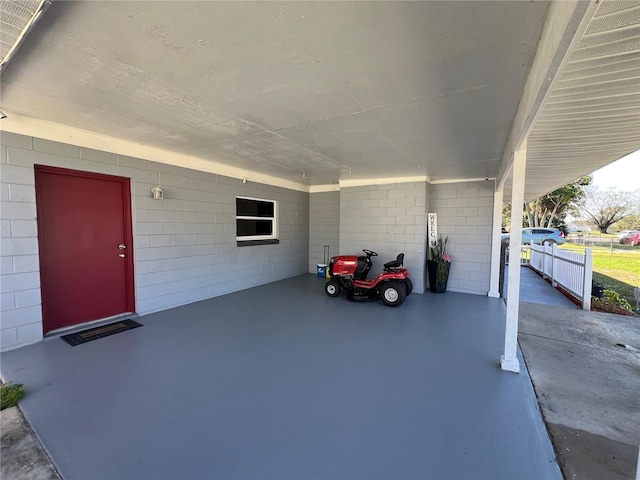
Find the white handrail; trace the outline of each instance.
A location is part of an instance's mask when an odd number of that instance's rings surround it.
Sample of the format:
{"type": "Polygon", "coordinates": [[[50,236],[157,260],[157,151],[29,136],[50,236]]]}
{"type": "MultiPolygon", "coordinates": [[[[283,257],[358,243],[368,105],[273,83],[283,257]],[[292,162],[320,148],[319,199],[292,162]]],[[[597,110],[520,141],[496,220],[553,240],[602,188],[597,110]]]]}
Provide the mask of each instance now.
{"type": "Polygon", "coordinates": [[[558,249],[557,244],[549,245],[537,245],[531,242],[530,247],[530,264],[532,268],[542,274],[544,278],[549,278],[553,286],[560,286],[566,291],[580,300],[583,310],[590,310],[592,281],[592,248],[587,248],[584,254],[558,249]]]}

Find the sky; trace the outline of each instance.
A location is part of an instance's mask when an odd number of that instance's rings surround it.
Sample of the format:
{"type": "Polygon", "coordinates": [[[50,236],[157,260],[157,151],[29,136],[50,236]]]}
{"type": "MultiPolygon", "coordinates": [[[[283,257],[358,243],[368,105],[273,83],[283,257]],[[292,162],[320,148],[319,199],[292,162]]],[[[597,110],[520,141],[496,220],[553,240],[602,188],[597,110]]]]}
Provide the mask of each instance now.
{"type": "Polygon", "coordinates": [[[598,170],[593,173],[593,183],[603,190],[612,187],[622,191],[634,191],[640,189],[640,150],[637,151],[622,158],[598,170]]]}

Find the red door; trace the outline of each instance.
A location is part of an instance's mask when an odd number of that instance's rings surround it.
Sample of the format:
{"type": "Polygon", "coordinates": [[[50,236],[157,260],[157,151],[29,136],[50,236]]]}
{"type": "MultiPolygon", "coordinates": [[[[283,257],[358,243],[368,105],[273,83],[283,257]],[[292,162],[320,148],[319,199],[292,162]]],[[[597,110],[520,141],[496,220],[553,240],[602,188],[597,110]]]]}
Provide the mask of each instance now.
{"type": "Polygon", "coordinates": [[[129,179],[118,177],[36,165],[35,176],[43,318],[45,332],[115,315],[134,311],[133,267],[131,221],[130,188],[129,179]]]}

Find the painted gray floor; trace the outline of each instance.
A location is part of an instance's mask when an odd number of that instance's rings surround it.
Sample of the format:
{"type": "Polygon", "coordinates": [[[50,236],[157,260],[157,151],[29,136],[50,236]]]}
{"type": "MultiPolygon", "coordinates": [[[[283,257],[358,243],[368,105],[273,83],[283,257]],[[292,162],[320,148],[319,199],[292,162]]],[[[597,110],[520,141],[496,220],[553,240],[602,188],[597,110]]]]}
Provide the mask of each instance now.
{"type": "Polygon", "coordinates": [[[504,307],[501,299],[451,293],[411,295],[400,308],[388,308],[379,303],[353,303],[344,298],[329,298],[323,294],[323,280],[306,275],[139,318],[143,327],[72,348],[60,339],[52,339],[2,355],[2,374],[6,379],[25,383],[28,394],[20,405],[65,479],[557,479],[561,477],[526,371],[519,375],[501,371],[498,364],[503,345],[504,307]]]}
{"type": "MultiPolygon", "coordinates": [[[[571,309],[577,309],[579,308],[562,293],[545,280],[535,271],[528,267],[521,267],[520,292],[520,301],[529,303],[549,305],[554,306],[571,309]]],[[[504,298],[508,298],[508,274],[509,266],[505,266],[504,298]]]]}

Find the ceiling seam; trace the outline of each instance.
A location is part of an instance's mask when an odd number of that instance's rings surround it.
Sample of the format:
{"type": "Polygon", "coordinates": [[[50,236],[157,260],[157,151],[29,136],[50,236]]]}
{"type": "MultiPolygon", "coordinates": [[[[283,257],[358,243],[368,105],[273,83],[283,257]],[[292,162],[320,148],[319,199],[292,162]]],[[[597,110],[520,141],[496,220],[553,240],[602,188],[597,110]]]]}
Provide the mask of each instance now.
{"type": "Polygon", "coordinates": [[[572,76],[569,78],[558,83],[567,84],[574,82],[578,82],[581,80],[605,76],[617,75],[622,73],[636,71],[640,71],[640,66],[630,66],[629,68],[625,68],[612,70],[602,73],[581,75],[572,76]]]}
{"type": "MultiPolygon", "coordinates": [[[[622,130],[620,126],[614,124],[610,126],[608,121],[606,125],[599,124],[589,125],[577,125],[574,127],[564,129],[564,133],[565,132],[570,134],[574,132],[589,131],[612,131],[616,132],[619,131],[627,133],[634,133],[638,128],[634,126],[621,127],[628,130],[622,130]]],[[[544,135],[553,134],[557,133],[557,127],[551,126],[547,126],[541,127],[539,135],[544,135]]]]}
{"type": "Polygon", "coordinates": [[[320,123],[352,117],[375,112],[382,110],[415,104],[424,103],[436,99],[444,98],[451,95],[456,95],[460,93],[464,93],[489,88],[495,84],[488,84],[479,86],[466,88],[441,94],[409,100],[409,101],[375,107],[369,109],[361,112],[356,112],[348,114],[316,120],[299,124],[281,127],[272,131],[278,131],[314,125],[320,123]]]}
{"type": "Polygon", "coordinates": [[[610,105],[619,105],[640,104],[640,95],[635,95],[639,97],[636,99],[627,99],[626,101],[622,101],[618,102],[614,100],[616,97],[607,97],[606,100],[612,100],[606,103],[598,103],[586,101],[581,105],[575,105],[574,102],[569,102],[557,104],[550,108],[548,113],[554,113],[558,111],[585,109],[597,108],[598,107],[610,105]]]}
{"type": "Polygon", "coordinates": [[[640,6],[634,6],[628,8],[617,10],[615,10],[611,12],[598,14],[594,16],[594,21],[609,17],[618,15],[622,13],[624,13],[635,10],[640,9],[640,6]]]}
{"type": "MultiPolygon", "coordinates": [[[[590,33],[585,34],[582,38],[589,38],[589,39],[612,34],[613,33],[617,34],[626,32],[630,30],[638,30],[638,24],[632,24],[622,27],[617,27],[614,29],[608,29],[590,33]]],[[[607,45],[613,42],[607,42],[600,45],[607,45]]]]}
{"type": "Polygon", "coordinates": [[[584,66],[576,65],[575,63],[571,62],[568,66],[566,73],[571,74],[593,69],[602,68],[612,67],[620,64],[629,63],[636,64],[638,60],[634,57],[632,52],[628,54],[631,58],[614,61],[609,63],[605,63],[596,65],[584,66]]]}
{"type": "MultiPolygon", "coordinates": [[[[587,57],[581,58],[577,58],[570,61],[572,62],[578,63],[583,62],[587,62],[600,59],[605,59],[618,57],[628,55],[634,55],[640,52],[640,49],[636,48],[636,49],[627,50],[619,52],[602,54],[600,55],[595,55],[587,57]]],[[[588,47],[588,49],[595,49],[597,47],[588,47]]],[[[585,48],[582,53],[584,53],[587,49],[585,48]]]]}
{"type": "MultiPolygon", "coordinates": [[[[637,34],[632,36],[619,38],[609,40],[611,41],[600,42],[596,44],[585,45],[585,46],[575,50],[575,54],[582,54],[589,50],[600,49],[604,47],[609,47],[614,46],[620,44],[625,44],[638,38],[637,34]]],[[[604,33],[608,35],[613,34],[609,31],[604,33]]],[[[638,30],[638,27],[634,25],[634,30],[638,30]]],[[[613,32],[614,33],[618,32],[613,32]]]]}
{"type": "Polygon", "coordinates": [[[624,110],[630,110],[637,111],[639,107],[635,106],[613,107],[611,105],[621,105],[618,103],[614,104],[604,105],[596,109],[590,108],[586,111],[573,111],[567,112],[566,110],[562,111],[553,111],[545,112],[545,116],[554,117],[568,116],[571,117],[581,117],[588,113],[591,118],[598,118],[592,115],[604,112],[618,112],[624,110]],[[611,108],[604,108],[609,107],[611,108]]]}
{"type": "MultiPolygon", "coordinates": [[[[603,92],[612,92],[617,91],[616,87],[607,87],[603,88],[591,89],[587,91],[573,93],[559,94],[558,93],[556,97],[559,99],[575,98],[583,96],[588,95],[592,98],[591,96],[595,94],[602,94],[600,95],[606,98],[608,95],[603,92]]],[[[636,87],[635,83],[623,88],[631,88],[635,89],[636,87]]],[[[609,95],[613,97],[613,93],[609,95]]]]}

